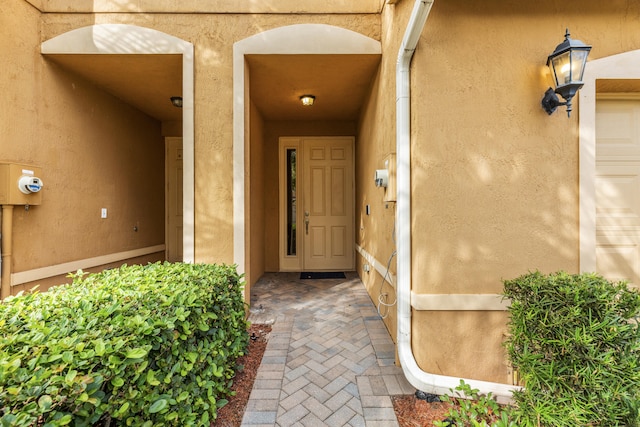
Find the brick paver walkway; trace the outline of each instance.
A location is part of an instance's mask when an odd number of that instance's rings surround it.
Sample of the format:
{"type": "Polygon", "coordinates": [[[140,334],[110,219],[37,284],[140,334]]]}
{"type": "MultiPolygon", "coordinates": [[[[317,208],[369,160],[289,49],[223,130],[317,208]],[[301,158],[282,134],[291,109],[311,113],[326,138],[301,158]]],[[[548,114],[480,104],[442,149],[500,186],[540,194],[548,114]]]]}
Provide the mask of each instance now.
{"type": "Polygon", "coordinates": [[[273,323],[272,330],[242,422],[242,426],[369,426],[398,426],[390,396],[400,394],[411,394],[416,391],[405,379],[399,367],[395,366],[395,349],[389,334],[362,283],[353,273],[347,273],[347,279],[302,280],[294,273],[265,274],[251,289],[251,311],[250,320],[254,323],[273,323]]]}

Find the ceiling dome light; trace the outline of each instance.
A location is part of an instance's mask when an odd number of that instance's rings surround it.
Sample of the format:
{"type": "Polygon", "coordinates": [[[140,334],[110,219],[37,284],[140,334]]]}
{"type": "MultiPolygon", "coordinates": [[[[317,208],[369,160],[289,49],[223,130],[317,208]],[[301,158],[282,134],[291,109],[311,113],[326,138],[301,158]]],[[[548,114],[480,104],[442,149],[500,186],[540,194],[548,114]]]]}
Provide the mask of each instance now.
{"type": "Polygon", "coordinates": [[[311,106],[313,105],[315,100],[315,96],[313,95],[304,95],[299,98],[304,106],[311,106]]]}
{"type": "Polygon", "coordinates": [[[182,108],[183,105],[183,101],[182,97],[178,96],[172,96],[170,99],[171,102],[173,106],[178,108],[182,108]]]}

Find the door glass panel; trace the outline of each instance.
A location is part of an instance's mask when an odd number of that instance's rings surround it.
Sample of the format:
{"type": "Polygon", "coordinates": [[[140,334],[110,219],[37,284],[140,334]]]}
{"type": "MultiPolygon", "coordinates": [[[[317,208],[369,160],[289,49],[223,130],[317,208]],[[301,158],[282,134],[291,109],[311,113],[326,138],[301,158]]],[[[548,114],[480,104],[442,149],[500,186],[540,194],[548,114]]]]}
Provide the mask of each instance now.
{"type": "Polygon", "coordinates": [[[296,256],[296,170],[297,164],[296,159],[297,153],[297,149],[287,149],[286,157],[287,161],[286,172],[287,190],[287,256],[296,256]]]}

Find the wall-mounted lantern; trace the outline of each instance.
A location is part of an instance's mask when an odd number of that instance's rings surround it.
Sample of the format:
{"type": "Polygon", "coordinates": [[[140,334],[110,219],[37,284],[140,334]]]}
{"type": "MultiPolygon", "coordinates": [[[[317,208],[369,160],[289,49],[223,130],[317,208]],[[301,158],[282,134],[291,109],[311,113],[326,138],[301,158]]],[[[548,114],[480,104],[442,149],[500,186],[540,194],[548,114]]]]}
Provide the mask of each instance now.
{"type": "Polygon", "coordinates": [[[565,36],[565,40],[555,48],[554,52],[548,57],[547,64],[554,80],[555,92],[551,87],[546,91],[542,102],[542,106],[549,115],[553,113],[559,105],[566,105],[567,109],[567,113],[569,117],[572,110],[572,98],[584,84],[582,80],[585,68],[587,57],[592,47],[585,44],[579,40],[574,40],[570,38],[569,30],[567,28],[565,36]],[[564,98],[565,102],[560,102],[556,94],[558,94],[564,98]]]}

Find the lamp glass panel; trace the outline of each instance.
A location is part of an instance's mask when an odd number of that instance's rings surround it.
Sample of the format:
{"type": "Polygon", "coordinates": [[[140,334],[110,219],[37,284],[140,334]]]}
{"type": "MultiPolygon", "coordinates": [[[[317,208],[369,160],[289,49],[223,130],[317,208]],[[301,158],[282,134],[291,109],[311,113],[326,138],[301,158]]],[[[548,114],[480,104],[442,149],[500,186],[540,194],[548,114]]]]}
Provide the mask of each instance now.
{"type": "Polygon", "coordinates": [[[573,81],[582,81],[583,75],[585,69],[585,65],[589,51],[585,50],[573,50],[571,53],[571,72],[573,81]]]}
{"type": "Polygon", "coordinates": [[[556,87],[567,84],[571,81],[571,73],[572,69],[571,64],[570,50],[559,55],[551,60],[552,74],[553,74],[556,87]]]}

